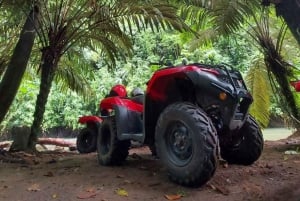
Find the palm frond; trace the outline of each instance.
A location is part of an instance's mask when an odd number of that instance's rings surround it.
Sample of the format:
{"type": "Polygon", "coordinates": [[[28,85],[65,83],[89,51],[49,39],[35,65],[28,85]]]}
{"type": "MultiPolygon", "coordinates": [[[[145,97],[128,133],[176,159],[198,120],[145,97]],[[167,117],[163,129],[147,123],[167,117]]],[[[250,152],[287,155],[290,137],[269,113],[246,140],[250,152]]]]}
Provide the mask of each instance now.
{"type": "Polygon", "coordinates": [[[260,58],[253,62],[253,66],[250,67],[245,78],[248,88],[250,91],[252,95],[254,100],[252,106],[251,104],[250,111],[251,115],[255,117],[255,118],[263,128],[267,127],[268,124],[270,119],[270,115],[269,108],[271,104],[270,100],[271,90],[270,85],[268,79],[268,74],[266,68],[266,67],[262,58],[260,58]]]}
{"type": "Polygon", "coordinates": [[[41,21],[43,25],[39,35],[43,42],[41,43],[43,47],[50,45],[54,49],[58,50],[63,49],[61,54],[67,52],[75,43],[84,45],[85,43],[90,44],[89,40],[93,43],[98,43],[102,50],[113,63],[118,55],[122,54],[125,50],[127,55],[130,55],[132,44],[127,32],[134,34],[135,30],[140,31],[149,27],[154,31],[165,30],[171,28],[181,31],[190,30],[188,26],[177,16],[177,7],[167,4],[154,1],[135,1],[131,0],[123,1],[96,2],[92,3],[86,0],[82,0],[81,5],[76,7],[76,1],[72,0],[65,1],[59,0],[48,4],[44,3],[44,16],[41,21]],[[55,13],[50,11],[55,9],[55,13]]]}
{"type": "MultiPolygon", "coordinates": [[[[255,11],[260,8],[260,0],[254,0],[250,2],[246,0],[230,0],[226,1],[222,0],[188,0],[184,2],[188,5],[182,7],[180,11],[181,16],[184,19],[188,19],[188,22],[194,22],[198,20],[202,23],[199,24],[199,30],[197,34],[197,38],[193,42],[193,47],[196,44],[201,45],[205,45],[215,40],[220,36],[227,36],[232,33],[234,33],[243,26],[243,23],[255,15],[255,11]]],[[[192,25],[193,29],[196,27],[192,25]]]]}
{"type": "Polygon", "coordinates": [[[172,2],[179,4],[184,4],[190,6],[190,5],[195,6],[200,8],[204,8],[211,9],[216,2],[218,2],[218,0],[182,0],[184,1],[180,0],[173,0],[172,2]]]}
{"type": "Polygon", "coordinates": [[[161,29],[165,30],[171,28],[180,31],[192,31],[177,14],[177,7],[169,4],[158,1],[147,1],[147,3],[144,1],[140,1],[130,0],[125,3],[122,1],[118,2],[115,6],[114,12],[116,13],[112,15],[118,18],[116,19],[127,23],[128,29],[132,29],[133,24],[139,28],[145,28],[150,27],[154,31],[161,29]]]}
{"type": "MultiPolygon", "coordinates": [[[[83,60],[75,57],[76,59],[73,58],[70,60],[66,58],[63,58],[61,64],[58,68],[55,77],[55,82],[59,84],[61,92],[62,91],[66,91],[69,89],[83,96],[88,98],[89,97],[93,94],[93,90],[90,87],[89,82],[90,81],[85,78],[89,77],[90,79],[94,79],[93,77],[92,70],[87,62],[81,61],[83,60]],[[75,68],[74,65],[79,65],[75,68]],[[81,65],[81,68],[77,67],[81,65]]],[[[74,54],[72,54],[73,56],[74,58],[74,54]]]]}
{"type": "Polygon", "coordinates": [[[204,29],[206,26],[206,25],[210,23],[211,18],[209,18],[209,11],[205,9],[199,9],[199,7],[193,6],[181,6],[179,10],[179,16],[184,20],[189,23],[191,27],[197,31],[204,29]]]}
{"type": "Polygon", "coordinates": [[[249,17],[254,15],[255,8],[257,8],[257,2],[256,0],[252,0],[250,4],[249,1],[241,0],[230,0],[228,1],[218,1],[214,6],[211,12],[212,17],[213,16],[214,20],[213,20],[217,31],[222,34],[229,34],[234,32],[239,29],[242,23],[245,22],[245,18],[249,17]]]}
{"type": "Polygon", "coordinates": [[[191,50],[196,50],[194,49],[201,47],[199,46],[207,45],[211,44],[214,41],[219,37],[219,34],[212,28],[207,28],[209,29],[203,30],[198,32],[198,37],[192,40],[189,44],[191,50]]]}

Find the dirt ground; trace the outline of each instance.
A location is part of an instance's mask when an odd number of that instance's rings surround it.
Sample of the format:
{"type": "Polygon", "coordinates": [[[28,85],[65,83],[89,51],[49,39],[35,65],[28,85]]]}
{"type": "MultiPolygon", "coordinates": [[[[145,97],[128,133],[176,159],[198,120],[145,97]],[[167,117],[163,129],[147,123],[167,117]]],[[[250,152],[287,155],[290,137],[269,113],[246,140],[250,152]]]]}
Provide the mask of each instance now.
{"type": "Polygon", "coordinates": [[[85,200],[90,201],[124,201],[128,200],[145,201],[179,200],[188,201],[200,200],[209,201],[300,201],[300,153],[296,154],[300,147],[300,138],[265,142],[264,152],[259,160],[251,166],[244,166],[220,164],[213,178],[205,185],[199,188],[186,188],[169,181],[165,170],[157,159],[152,157],[147,147],[143,147],[131,149],[129,158],[123,166],[115,167],[105,167],[98,165],[96,153],[81,155],[75,151],[71,152],[56,151],[39,153],[37,156],[23,153],[14,153],[15,161],[6,162],[5,157],[11,157],[11,153],[1,153],[0,164],[0,201],[52,201],[56,200],[65,201],[85,200]]]}

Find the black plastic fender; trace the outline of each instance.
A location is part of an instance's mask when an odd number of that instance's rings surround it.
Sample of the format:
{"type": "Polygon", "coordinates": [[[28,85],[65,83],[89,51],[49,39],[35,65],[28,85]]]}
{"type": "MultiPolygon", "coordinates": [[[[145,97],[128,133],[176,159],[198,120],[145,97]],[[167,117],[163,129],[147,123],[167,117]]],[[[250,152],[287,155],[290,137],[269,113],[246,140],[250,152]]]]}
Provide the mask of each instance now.
{"type": "Polygon", "coordinates": [[[115,116],[117,128],[117,136],[119,140],[134,140],[138,141],[142,143],[144,142],[145,136],[143,133],[143,126],[142,113],[137,111],[134,111],[130,110],[126,107],[118,105],[115,105],[114,108],[115,112],[115,116]]]}

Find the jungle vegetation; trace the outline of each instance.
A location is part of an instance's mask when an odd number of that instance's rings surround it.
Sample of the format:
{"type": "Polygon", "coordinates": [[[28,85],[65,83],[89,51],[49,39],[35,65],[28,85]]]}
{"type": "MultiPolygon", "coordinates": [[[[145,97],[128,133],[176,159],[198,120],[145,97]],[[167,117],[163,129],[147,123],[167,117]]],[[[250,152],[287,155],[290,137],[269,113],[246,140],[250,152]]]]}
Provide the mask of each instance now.
{"type": "Polygon", "coordinates": [[[13,127],[25,125],[31,127],[31,134],[28,140],[28,149],[33,148],[37,137],[44,129],[59,126],[64,126],[74,129],[80,126],[77,122],[79,115],[96,114],[99,100],[107,94],[111,86],[118,83],[126,84],[128,92],[136,86],[145,89],[147,81],[155,70],[162,66],[152,64],[162,60],[177,64],[184,60],[190,63],[196,62],[212,64],[227,63],[239,69],[246,78],[248,87],[251,91],[255,100],[250,112],[264,128],[268,125],[270,116],[278,116],[291,123],[293,127],[299,128],[299,96],[288,82],[299,79],[299,38],[295,22],[300,12],[287,12],[287,8],[297,9],[295,0],[278,1],[238,0],[219,1],[213,0],[169,1],[165,4],[158,1],[121,1],[115,0],[101,1],[79,0],[34,1],[30,0],[14,1],[1,0],[0,5],[0,80],[0,131],[4,131],[13,127]]]}

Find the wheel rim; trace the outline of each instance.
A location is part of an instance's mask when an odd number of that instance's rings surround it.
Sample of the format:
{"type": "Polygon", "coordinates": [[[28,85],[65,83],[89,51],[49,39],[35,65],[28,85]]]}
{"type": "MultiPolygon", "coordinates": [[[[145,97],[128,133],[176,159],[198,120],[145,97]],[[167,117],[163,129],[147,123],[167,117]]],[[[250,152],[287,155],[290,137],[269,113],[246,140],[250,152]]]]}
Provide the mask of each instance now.
{"type": "Polygon", "coordinates": [[[193,149],[191,134],[187,126],[181,122],[177,121],[173,122],[171,122],[168,126],[166,131],[166,141],[167,151],[170,158],[169,158],[175,165],[180,166],[184,166],[189,163],[192,157],[193,149]]]}
{"type": "Polygon", "coordinates": [[[110,142],[111,144],[111,135],[110,130],[108,126],[106,126],[102,128],[101,132],[101,136],[100,149],[102,154],[105,154],[109,152],[111,146],[110,142]]]}
{"type": "Polygon", "coordinates": [[[83,141],[81,141],[84,148],[89,148],[89,147],[91,144],[93,140],[93,133],[87,132],[83,135],[82,140],[83,141]]]}

